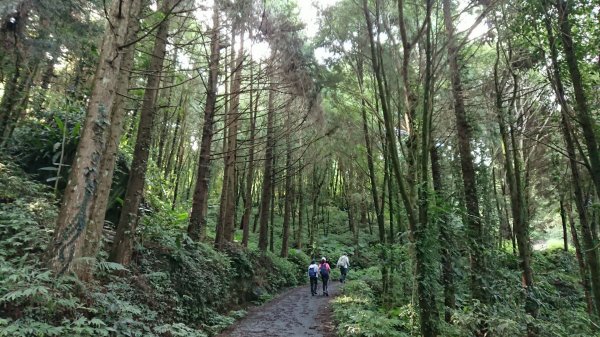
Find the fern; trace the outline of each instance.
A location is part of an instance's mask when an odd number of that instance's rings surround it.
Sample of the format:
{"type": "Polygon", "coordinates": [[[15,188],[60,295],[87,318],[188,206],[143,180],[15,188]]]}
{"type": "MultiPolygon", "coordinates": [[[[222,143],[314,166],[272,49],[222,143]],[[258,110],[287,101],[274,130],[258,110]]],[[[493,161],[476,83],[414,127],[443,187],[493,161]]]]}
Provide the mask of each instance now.
{"type": "Polygon", "coordinates": [[[106,261],[100,261],[96,263],[96,265],[97,269],[101,272],[103,272],[108,273],[117,271],[120,272],[129,272],[129,270],[122,265],[118,263],[106,261]]]}

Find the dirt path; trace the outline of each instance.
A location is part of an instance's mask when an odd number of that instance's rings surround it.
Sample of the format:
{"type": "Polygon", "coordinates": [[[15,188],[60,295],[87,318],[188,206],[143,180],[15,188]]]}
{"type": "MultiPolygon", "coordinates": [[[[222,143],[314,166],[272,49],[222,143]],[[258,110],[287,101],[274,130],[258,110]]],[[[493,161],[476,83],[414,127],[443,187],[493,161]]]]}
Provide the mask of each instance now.
{"type": "Polygon", "coordinates": [[[335,327],[332,322],[330,300],[334,298],[338,291],[339,282],[330,282],[329,287],[329,297],[321,296],[321,284],[319,281],[319,296],[310,296],[310,286],[307,285],[291,289],[283,293],[265,305],[251,309],[247,316],[217,337],[284,337],[293,336],[302,337],[306,336],[317,337],[333,337],[335,327]]]}

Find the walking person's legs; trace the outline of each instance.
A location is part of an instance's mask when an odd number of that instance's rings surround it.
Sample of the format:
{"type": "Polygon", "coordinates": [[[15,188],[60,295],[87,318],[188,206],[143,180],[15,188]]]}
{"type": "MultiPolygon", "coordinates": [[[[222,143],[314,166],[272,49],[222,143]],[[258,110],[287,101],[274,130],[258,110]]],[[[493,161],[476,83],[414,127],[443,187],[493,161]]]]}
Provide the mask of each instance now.
{"type": "Polygon", "coordinates": [[[310,278],[311,288],[311,293],[312,295],[316,295],[317,293],[317,284],[318,280],[317,277],[312,277],[310,278]]]}
{"type": "Polygon", "coordinates": [[[330,277],[323,277],[322,281],[323,285],[323,294],[327,296],[328,296],[328,278],[330,277]]]}

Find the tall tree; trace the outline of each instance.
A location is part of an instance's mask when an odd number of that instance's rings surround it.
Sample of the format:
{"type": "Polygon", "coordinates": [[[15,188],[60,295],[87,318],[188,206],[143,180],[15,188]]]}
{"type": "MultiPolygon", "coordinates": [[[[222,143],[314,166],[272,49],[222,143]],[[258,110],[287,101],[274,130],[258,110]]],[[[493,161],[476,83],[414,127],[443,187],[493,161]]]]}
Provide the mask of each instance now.
{"type": "Polygon", "coordinates": [[[126,46],[123,51],[123,59],[120,70],[116,96],[112,107],[111,116],[111,123],[105,149],[102,157],[100,169],[100,174],[97,185],[97,191],[94,196],[90,225],[87,230],[86,235],[90,238],[86,241],[84,249],[85,256],[95,256],[101,241],[101,236],[108,204],[116,164],[119,145],[123,131],[123,126],[126,110],[125,104],[134,62],[134,52],[135,44],[133,43],[137,37],[140,26],[139,16],[142,8],[141,1],[136,1],[132,6],[126,42],[126,46]]]}
{"type": "MultiPolygon", "coordinates": [[[[561,130],[566,148],[568,160],[571,171],[571,178],[573,190],[573,198],[579,217],[579,221],[583,238],[584,255],[587,263],[588,271],[584,264],[580,262],[580,271],[586,278],[589,271],[591,282],[591,287],[596,316],[600,308],[600,259],[592,231],[590,217],[586,205],[582,183],[582,178],[577,160],[577,154],[573,137],[573,128],[571,124],[569,115],[570,107],[567,102],[566,93],[560,72],[557,43],[552,26],[547,7],[544,5],[545,13],[544,21],[546,29],[552,65],[552,71],[550,77],[552,81],[557,100],[560,106],[561,112],[561,130]]],[[[576,236],[577,232],[571,234],[576,236]]]]}
{"type": "Polygon", "coordinates": [[[242,218],[242,228],[243,230],[242,245],[247,247],[249,238],[250,216],[252,212],[253,198],[252,188],[254,183],[254,158],[255,148],[256,126],[256,120],[258,108],[259,96],[260,91],[256,90],[256,93],[253,89],[254,77],[254,67],[251,67],[250,86],[250,101],[249,105],[250,117],[250,129],[248,151],[248,161],[245,191],[244,192],[244,212],[242,218]]]}
{"type": "MultiPolygon", "coordinates": [[[[286,149],[285,174],[285,198],[282,240],[282,244],[280,256],[284,258],[288,256],[288,252],[290,235],[290,221],[292,209],[292,204],[294,196],[292,180],[293,180],[293,172],[294,168],[292,164],[293,159],[291,133],[290,131],[286,131],[285,135],[286,149]]],[[[290,111],[291,107],[289,105],[286,109],[286,124],[290,126],[291,122],[290,111]]]]}
{"type": "Polygon", "coordinates": [[[471,143],[472,139],[472,128],[468,120],[465,107],[458,59],[459,51],[456,41],[451,13],[450,0],[443,0],[444,20],[447,39],[447,53],[451,82],[457,133],[464,193],[467,215],[466,219],[467,227],[468,242],[470,249],[470,259],[471,269],[470,274],[472,294],[474,298],[486,304],[487,300],[483,279],[486,274],[483,247],[483,226],[479,206],[479,200],[477,188],[475,167],[471,143]]]}
{"type": "MultiPolygon", "coordinates": [[[[369,39],[371,55],[371,61],[377,89],[383,114],[386,138],[388,143],[394,175],[408,216],[411,238],[415,244],[415,269],[417,288],[417,294],[419,301],[419,313],[421,325],[421,334],[425,337],[437,336],[439,332],[435,295],[427,274],[432,270],[425,251],[426,237],[428,233],[427,194],[425,190],[428,185],[428,144],[430,136],[428,132],[431,101],[432,75],[431,64],[432,58],[431,36],[432,32],[431,21],[432,1],[427,1],[426,5],[427,9],[425,20],[427,35],[426,48],[426,62],[427,68],[425,74],[426,82],[424,90],[423,126],[424,128],[422,136],[424,151],[421,155],[421,165],[418,169],[419,174],[412,177],[418,177],[419,181],[413,181],[420,188],[419,193],[420,201],[417,205],[412,199],[401,171],[396,140],[395,127],[392,123],[392,118],[386,93],[383,70],[381,60],[377,52],[377,45],[373,35],[373,23],[367,0],[363,0],[362,5],[369,39]]],[[[408,154],[417,156],[417,152],[408,154]]],[[[416,150],[416,146],[411,148],[416,150]]]]}
{"type": "Polygon", "coordinates": [[[96,226],[88,220],[93,210],[92,196],[96,193],[102,156],[105,147],[108,128],[110,121],[110,114],[116,93],[123,55],[120,49],[125,42],[131,17],[130,13],[137,0],[127,1],[113,1],[107,13],[110,22],[107,26],[100,49],[99,61],[93,83],[93,87],[89,100],[85,122],[63,199],[53,240],[49,250],[49,265],[54,272],[61,274],[73,270],[81,277],[88,278],[87,269],[82,268],[82,248],[87,238],[85,234],[88,226],[96,226]]]}
{"type": "Polygon", "coordinates": [[[268,66],[268,71],[270,78],[270,82],[268,96],[266,142],[265,155],[263,173],[263,180],[260,206],[259,213],[259,238],[258,247],[262,252],[266,252],[269,240],[268,241],[269,212],[271,204],[271,198],[273,191],[272,187],[273,181],[273,149],[275,141],[274,136],[275,105],[276,85],[276,80],[274,72],[275,68],[276,53],[274,51],[268,66]]]}
{"type": "Polygon", "coordinates": [[[240,47],[237,58],[232,68],[233,78],[232,83],[230,109],[227,115],[227,138],[225,156],[225,161],[223,191],[225,195],[224,202],[221,206],[222,212],[221,227],[222,225],[222,240],[217,234],[217,245],[222,246],[223,242],[232,242],[235,230],[235,224],[237,185],[236,181],[237,173],[237,142],[240,113],[239,109],[240,103],[240,95],[244,55],[244,31],[240,30],[240,47]]]}
{"type": "Polygon", "coordinates": [[[219,9],[215,1],[212,18],[213,23],[210,46],[210,57],[206,96],[206,101],[204,111],[204,123],[202,129],[202,137],[200,147],[200,155],[198,161],[197,177],[194,192],[190,221],[187,231],[189,236],[194,240],[202,240],[205,236],[207,218],[206,220],[210,175],[211,149],[213,134],[213,126],[216,108],[218,88],[218,77],[220,54],[220,36],[219,9]]]}
{"type": "Polygon", "coordinates": [[[149,64],[147,69],[148,73],[141,111],[133,158],[123,205],[110,257],[112,261],[125,265],[130,263],[135,240],[135,234],[139,217],[139,207],[143,196],[148,163],[153,136],[154,119],[156,114],[156,100],[159,89],[167,45],[167,41],[172,13],[180,0],[164,0],[161,7],[160,13],[164,16],[158,26],[149,64]]]}
{"type": "Polygon", "coordinates": [[[570,14],[573,3],[563,0],[559,0],[556,2],[558,9],[559,29],[559,33],[562,43],[565,58],[569,72],[575,97],[578,120],[583,134],[585,143],[588,149],[589,162],[590,162],[589,168],[598,198],[600,198],[600,148],[599,148],[596,134],[597,126],[593,119],[589,109],[580,69],[578,63],[575,47],[574,46],[570,14]]]}

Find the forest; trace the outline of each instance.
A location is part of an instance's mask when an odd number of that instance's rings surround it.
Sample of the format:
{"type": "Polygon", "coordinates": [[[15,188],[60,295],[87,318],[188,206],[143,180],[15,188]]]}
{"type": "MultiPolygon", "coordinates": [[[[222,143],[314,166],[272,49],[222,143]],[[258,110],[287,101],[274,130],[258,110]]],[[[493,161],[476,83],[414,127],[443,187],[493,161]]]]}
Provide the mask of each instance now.
{"type": "Polygon", "coordinates": [[[1,0],[0,5],[0,337],[95,336],[202,337],[210,336],[503,337],[579,337],[600,335],[600,0],[1,0]],[[254,314],[273,309],[276,321],[286,322],[285,299],[312,307],[329,332],[299,333],[256,318],[254,314]],[[324,256],[331,264],[332,297],[309,296],[307,267],[324,256]],[[280,330],[241,334],[234,329],[242,320],[280,330]],[[343,253],[350,257],[348,281],[342,284],[336,262],[343,253]]]}

